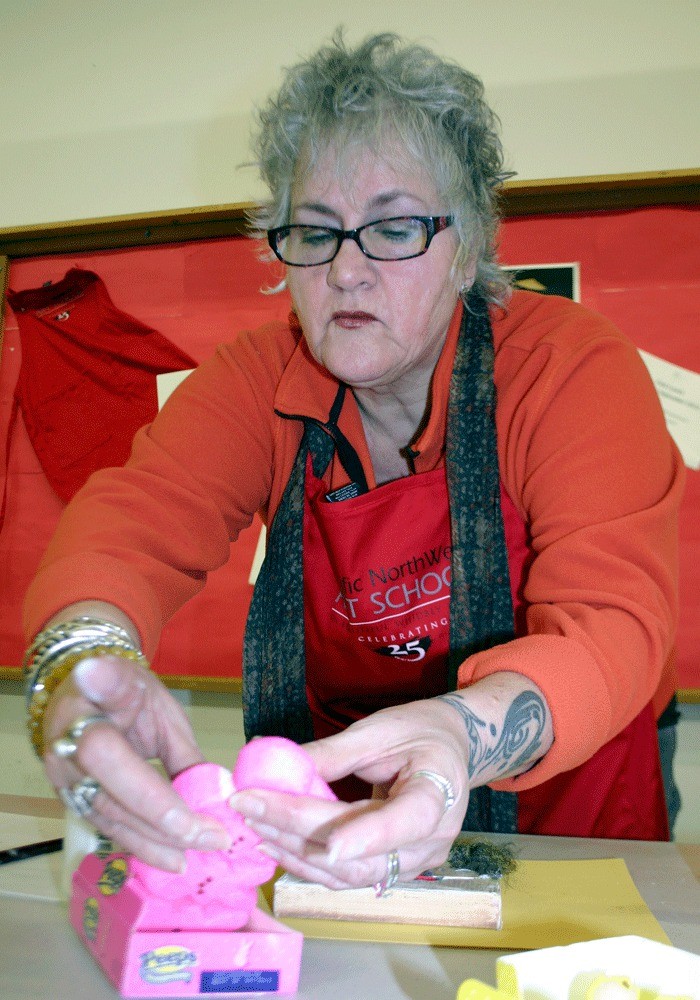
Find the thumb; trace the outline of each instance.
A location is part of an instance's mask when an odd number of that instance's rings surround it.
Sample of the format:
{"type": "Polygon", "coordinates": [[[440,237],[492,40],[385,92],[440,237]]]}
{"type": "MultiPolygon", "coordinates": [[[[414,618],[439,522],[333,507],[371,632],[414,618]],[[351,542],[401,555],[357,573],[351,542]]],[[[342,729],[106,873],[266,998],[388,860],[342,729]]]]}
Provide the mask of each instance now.
{"type": "Polygon", "coordinates": [[[72,673],[74,683],[83,696],[97,706],[106,714],[133,717],[143,704],[146,686],[146,680],[143,669],[135,663],[118,656],[102,656],[85,658],[77,663],[72,673]]]}
{"type": "Polygon", "coordinates": [[[366,741],[362,732],[356,730],[354,726],[350,726],[345,731],[305,744],[304,748],[312,759],[320,776],[327,782],[336,781],[360,770],[363,766],[371,763],[376,747],[373,747],[371,740],[366,741]]]}

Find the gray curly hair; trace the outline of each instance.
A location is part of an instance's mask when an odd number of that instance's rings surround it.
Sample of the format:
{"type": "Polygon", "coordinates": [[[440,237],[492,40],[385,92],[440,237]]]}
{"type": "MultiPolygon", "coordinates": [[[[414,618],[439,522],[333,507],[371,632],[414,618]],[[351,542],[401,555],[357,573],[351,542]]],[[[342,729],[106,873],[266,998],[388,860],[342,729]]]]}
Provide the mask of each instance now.
{"type": "Polygon", "coordinates": [[[382,139],[397,137],[409,155],[428,168],[449,214],[453,215],[460,245],[453,265],[456,273],[469,262],[476,261],[475,288],[490,301],[503,301],[509,281],[496,262],[499,190],[510,173],[504,171],[498,118],[485,102],[483,84],[476,76],[422,46],[404,43],[395,33],[385,33],[370,37],[353,49],[347,47],[340,31],[309,59],[287,70],[282,86],[258,112],[253,147],[262,178],[270,192],[270,199],[249,216],[255,235],[262,237],[267,229],[284,225],[290,221],[291,190],[301,168],[310,170],[332,142],[339,156],[354,147],[381,148],[382,139]]]}

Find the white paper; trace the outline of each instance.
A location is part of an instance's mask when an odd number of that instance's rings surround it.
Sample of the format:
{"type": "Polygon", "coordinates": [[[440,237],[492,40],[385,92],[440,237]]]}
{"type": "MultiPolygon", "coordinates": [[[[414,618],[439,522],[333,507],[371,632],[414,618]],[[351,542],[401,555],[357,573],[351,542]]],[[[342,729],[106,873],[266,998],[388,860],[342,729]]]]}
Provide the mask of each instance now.
{"type": "Polygon", "coordinates": [[[649,372],[660,399],[669,432],[674,439],[681,453],[686,467],[695,470],[700,470],[700,374],[664,360],[644,351],[639,352],[649,372]]]}
{"type": "Polygon", "coordinates": [[[177,371],[157,374],[156,379],[157,385],[158,407],[161,409],[165,402],[174,390],[194,369],[177,371]]]}
{"type": "MultiPolygon", "coordinates": [[[[63,852],[55,852],[28,859],[8,863],[0,866],[0,897],[19,896],[49,901],[61,900],[63,852]]],[[[10,813],[0,813],[0,848],[5,849],[56,838],[64,836],[64,820],[55,817],[29,816],[10,813]]]]}
{"type": "Polygon", "coordinates": [[[249,584],[254,586],[256,582],[261,567],[265,557],[266,545],[266,527],[262,524],[256,547],[248,580],[249,584]]]}

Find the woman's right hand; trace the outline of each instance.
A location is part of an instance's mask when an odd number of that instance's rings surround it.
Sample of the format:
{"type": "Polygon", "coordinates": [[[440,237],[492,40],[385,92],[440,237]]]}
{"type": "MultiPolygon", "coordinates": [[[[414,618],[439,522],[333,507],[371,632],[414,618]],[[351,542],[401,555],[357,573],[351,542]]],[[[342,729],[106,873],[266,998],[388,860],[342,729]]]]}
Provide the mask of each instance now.
{"type": "Polygon", "coordinates": [[[207,850],[228,849],[231,840],[225,828],[212,819],[191,811],[171,786],[169,778],[204,760],[186,714],[155,674],[125,659],[113,656],[82,659],[50,697],[44,720],[44,764],[49,778],[59,794],[89,777],[100,784],[87,819],[106,837],[147,863],[171,871],[183,871],[186,849],[207,850]],[[62,757],[54,751],[54,741],[66,735],[78,720],[97,715],[106,718],[85,728],[72,755],[62,757]],[[148,761],[159,758],[167,778],[148,761]]]}

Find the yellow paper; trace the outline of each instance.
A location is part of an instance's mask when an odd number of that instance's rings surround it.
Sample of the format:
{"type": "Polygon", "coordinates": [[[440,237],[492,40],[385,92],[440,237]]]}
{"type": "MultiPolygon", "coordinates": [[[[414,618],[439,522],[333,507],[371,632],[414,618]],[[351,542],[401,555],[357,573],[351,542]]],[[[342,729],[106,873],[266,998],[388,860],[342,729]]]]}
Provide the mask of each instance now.
{"type": "Polygon", "coordinates": [[[489,948],[504,950],[541,948],[621,935],[636,935],[667,944],[669,939],[642,899],[622,859],[551,861],[519,861],[516,870],[502,883],[503,929],[498,930],[375,923],[359,923],[336,920],[309,920],[283,919],[282,922],[311,938],[380,942],[428,944],[434,946],[489,948]]]}

